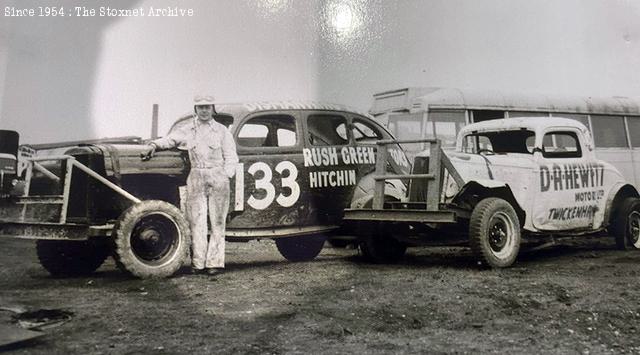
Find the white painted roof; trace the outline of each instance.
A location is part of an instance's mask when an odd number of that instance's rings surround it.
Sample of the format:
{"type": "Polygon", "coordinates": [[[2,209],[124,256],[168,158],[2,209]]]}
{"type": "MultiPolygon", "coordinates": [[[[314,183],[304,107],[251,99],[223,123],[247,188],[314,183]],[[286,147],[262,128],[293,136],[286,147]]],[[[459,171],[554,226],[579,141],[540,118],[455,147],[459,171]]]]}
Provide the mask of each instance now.
{"type": "Polygon", "coordinates": [[[557,117],[518,117],[520,118],[497,119],[485,121],[468,125],[462,128],[460,132],[461,137],[474,131],[481,132],[493,131],[512,130],[525,129],[537,132],[548,127],[571,127],[576,128],[583,132],[588,131],[587,127],[575,120],[567,118],[557,117]]]}
{"type": "MultiPolygon", "coordinates": [[[[277,111],[300,110],[332,111],[353,113],[374,120],[373,116],[369,114],[348,106],[344,105],[311,101],[265,101],[261,102],[229,103],[215,103],[216,113],[231,115],[236,123],[241,119],[252,113],[258,112],[277,111]]],[[[168,131],[170,132],[176,127],[183,124],[193,117],[194,113],[187,113],[176,120],[168,131]]]]}

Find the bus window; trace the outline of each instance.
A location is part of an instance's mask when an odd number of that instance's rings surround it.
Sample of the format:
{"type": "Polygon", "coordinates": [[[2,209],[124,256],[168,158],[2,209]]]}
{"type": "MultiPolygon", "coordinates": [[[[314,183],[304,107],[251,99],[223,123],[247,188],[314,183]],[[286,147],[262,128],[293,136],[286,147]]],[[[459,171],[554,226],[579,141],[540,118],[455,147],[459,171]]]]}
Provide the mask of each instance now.
{"type": "Polygon", "coordinates": [[[462,151],[466,153],[471,153],[475,154],[482,150],[486,150],[493,151],[493,148],[491,144],[491,140],[487,136],[479,135],[467,135],[463,141],[462,151]]]}
{"type": "Polygon", "coordinates": [[[595,145],[598,148],[624,148],[628,147],[624,122],[624,118],[621,116],[592,115],[593,133],[595,145]]]}
{"type": "Polygon", "coordinates": [[[591,129],[589,125],[589,121],[587,115],[582,114],[562,113],[553,113],[552,116],[554,117],[558,117],[572,119],[580,122],[583,124],[591,131],[591,129]]]}
{"type": "Polygon", "coordinates": [[[473,110],[472,113],[472,121],[475,122],[480,122],[488,120],[505,118],[505,111],[493,110],[473,110]]]}
{"type": "Polygon", "coordinates": [[[633,147],[640,147],[640,117],[636,116],[632,117],[628,117],[628,127],[631,134],[630,136],[631,138],[631,143],[633,147]]]}
{"type": "Polygon", "coordinates": [[[435,136],[441,140],[443,147],[455,147],[457,134],[462,127],[466,124],[465,111],[439,110],[435,110],[428,113],[427,136],[435,136]]]}
{"type": "Polygon", "coordinates": [[[526,117],[549,117],[549,113],[545,112],[538,112],[518,111],[510,111],[508,112],[509,118],[526,117]]]}
{"type": "MultiPolygon", "coordinates": [[[[422,139],[422,130],[423,114],[395,114],[389,116],[389,121],[388,126],[392,134],[395,136],[397,140],[405,140],[422,139]]],[[[422,150],[423,144],[417,143],[410,144],[401,144],[402,148],[407,152],[417,152],[422,150]]]]}
{"type": "Polygon", "coordinates": [[[465,136],[462,142],[462,152],[467,153],[475,153],[475,137],[471,135],[465,136]]]}

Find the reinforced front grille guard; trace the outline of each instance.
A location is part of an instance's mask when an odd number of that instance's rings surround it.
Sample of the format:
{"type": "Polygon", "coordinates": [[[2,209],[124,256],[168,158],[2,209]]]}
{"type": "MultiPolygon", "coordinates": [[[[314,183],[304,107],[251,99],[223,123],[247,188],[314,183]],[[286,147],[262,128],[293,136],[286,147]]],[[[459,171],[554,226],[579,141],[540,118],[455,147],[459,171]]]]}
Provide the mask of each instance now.
{"type": "MultiPolygon", "coordinates": [[[[58,203],[62,205],[61,208],[59,222],[61,224],[65,224],[66,220],[71,182],[73,169],[75,167],[102,183],[119,194],[135,203],[141,202],[140,200],[120,187],[108,180],[78,161],[73,156],[65,155],[57,156],[35,157],[25,159],[27,164],[25,179],[25,188],[23,197],[30,198],[29,192],[34,168],[48,178],[57,182],[61,181],[61,177],[59,177],[47,169],[38,162],[47,161],[59,161],[66,160],[66,171],[64,174],[63,196],[56,196],[61,199],[56,200],[56,202],[41,202],[44,203],[58,203]]],[[[23,221],[26,213],[27,204],[25,203],[22,210],[22,219],[23,221]]]]}

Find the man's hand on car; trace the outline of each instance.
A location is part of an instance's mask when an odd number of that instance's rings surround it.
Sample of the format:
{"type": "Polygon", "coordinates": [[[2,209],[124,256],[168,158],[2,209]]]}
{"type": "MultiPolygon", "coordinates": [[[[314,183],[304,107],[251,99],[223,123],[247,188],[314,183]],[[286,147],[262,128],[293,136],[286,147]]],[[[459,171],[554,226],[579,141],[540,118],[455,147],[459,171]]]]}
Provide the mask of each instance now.
{"type": "Polygon", "coordinates": [[[154,144],[149,144],[146,151],[140,154],[141,160],[143,161],[147,161],[151,159],[154,155],[156,149],[156,145],[154,144]]]}

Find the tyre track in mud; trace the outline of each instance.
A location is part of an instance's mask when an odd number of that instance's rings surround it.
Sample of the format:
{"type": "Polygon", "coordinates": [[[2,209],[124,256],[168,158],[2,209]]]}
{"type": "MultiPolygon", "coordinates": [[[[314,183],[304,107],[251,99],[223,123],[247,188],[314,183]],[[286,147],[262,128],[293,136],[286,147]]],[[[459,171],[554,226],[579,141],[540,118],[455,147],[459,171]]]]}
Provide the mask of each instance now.
{"type": "MultiPolygon", "coordinates": [[[[398,265],[363,265],[355,251],[326,248],[317,260],[307,263],[289,263],[282,259],[270,241],[228,245],[227,272],[215,278],[184,273],[167,280],[135,280],[122,275],[110,260],[91,277],[52,279],[37,263],[32,241],[0,240],[5,255],[0,259],[0,305],[22,305],[32,309],[46,308],[63,309],[74,313],[73,318],[61,326],[47,330],[44,337],[8,352],[17,354],[58,352],[119,354],[134,353],[172,353],[214,352],[259,354],[270,353],[420,353],[532,352],[547,353],[639,353],[640,345],[637,335],[640,316],[638,277],[640,273],[640,253],[616,251],[609,240],[587,239],[537,251],[522,253],[513,268],[499,270],[484,270],[477,267],[469,251],[463,248],[416,248],[398,265]]],[[[0,312],[0,321],[8,322],[7,312],[0,312]]]]}

